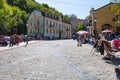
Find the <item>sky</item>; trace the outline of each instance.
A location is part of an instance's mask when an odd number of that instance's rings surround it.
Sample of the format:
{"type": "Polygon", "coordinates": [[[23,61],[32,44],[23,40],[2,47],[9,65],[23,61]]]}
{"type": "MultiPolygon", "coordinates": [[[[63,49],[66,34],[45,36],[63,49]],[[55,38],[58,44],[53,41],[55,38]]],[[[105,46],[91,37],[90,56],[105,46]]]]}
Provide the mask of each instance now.
{"type": "Polygon", "coordinates": [[[45,3],[49,5],[49,7],[53,7],[54,8],[65,15],[69,15],[73,14],[77,16],[77,18],[81,19],[85,19],[85,17],[89,15],[89,10],[90,12],[91,8],[97,9],[100,8],[105,5],[110,3],[110,0],[34,0],[39,3],[41,3],[39,4],[45,3]]]}

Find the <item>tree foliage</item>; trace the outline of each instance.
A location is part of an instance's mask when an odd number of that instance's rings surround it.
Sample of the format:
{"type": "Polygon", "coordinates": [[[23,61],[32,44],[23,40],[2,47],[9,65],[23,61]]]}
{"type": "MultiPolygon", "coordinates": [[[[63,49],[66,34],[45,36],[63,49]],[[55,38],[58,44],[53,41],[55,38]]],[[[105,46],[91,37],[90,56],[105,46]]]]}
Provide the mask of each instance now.
{"type": "Polygon", "coordinates": [[[113,4],[112,9],[113,10],[117,13],[116,14],[120,15],[120,2],[119,4],[117,3],[115,4],[113,4]]]}
{"type": "Polygon", "coordinates": [[[64,20],[69,21],[70,19],[71,18],[67,15],[64,15],[63,18],[64,20]]]}
{"type": "Polygon", "coordinates": [[[84,23],[80,23],[76,26],[75,30],[76,32],[81,30],[85,30],[86,29],[83,24],[84,23]]]}
{"type": "Polygon", "coordinates": [[[18,7],[22,9],[23,10],[27,10],[27,0],[14,0],[13,5],[18,7]],[[21,5],[20,6],[20,4],[21,4],[21,5]]]}
{"type": "MultiPolygon", "coordinates": [[[[8,5],[6,2],[6,0],[1,0],[0,3],[0,7],[1,5],[0,10],[0,16],[1,14],[0,19],[0,34],[12,34],[13,33],[13,29],[16,28],[17,29],[19,27],[24,27],[22,26],[18,26],[24,24],[23,19],[27,19],[28,16],[25,11],[20,10],[18,7],[8,5]]],[[[23,31],[22,33],[24,33],[23,31]]]]}
{"type": "Polygon", "coordinates": [[[6,1],[5,0],[1,0],[0,4],[1,2],[2,4],[1,3],[0,14],[1,15],[0,18],[0,34],[7,34],[7,32],[8,32],[10,28],[9,24],[10,24],[12,17],[11,19],[12,14],[12,10],[11,6],[7,5],[6,1]]]}
{"type": "Polygon", "coordinates": [[[111,2],[116,3],[120,3],[120,0],[111,0],[111,2]]]}
{"type": "Polygon", "coordinates": [[[53,15],[62,17],[65,20],[69,20],[69,16],[65,15],[64,15],[60,12],[55,9],[56,8],[49,7],[49,5],[47,4],[40,4],[36,2],[34,1],[36,0],[0,0],[0,34],[11,34],[15,33],[19,34],[24,33],[25,35],[26,31],[26,24],[28,17],[35,9],[38,10],[49,13],[49,14],[53,14],[53,15]]]}
{"type": "Polygon", "coordinates": [[[70,18],[75,19],[78,17],[74,14],[72,14],[71,13],[70,18]]]}
{"type": "Polygon", "coordinates": [[[120,0],[112,0],[113,4],[114,3],[112,7],[112,10],[116,12],[116,15],[118,15],[117,18],[117,22],[120,23],[120,0]]]}

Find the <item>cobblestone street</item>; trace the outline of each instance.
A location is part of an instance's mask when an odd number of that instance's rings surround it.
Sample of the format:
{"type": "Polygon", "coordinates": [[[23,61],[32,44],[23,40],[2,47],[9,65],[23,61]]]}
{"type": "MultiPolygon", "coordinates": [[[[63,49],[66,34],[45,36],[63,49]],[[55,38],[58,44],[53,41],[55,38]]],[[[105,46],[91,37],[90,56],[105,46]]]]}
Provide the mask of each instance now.
{"type": "MultiPolygon", "coordinates": [[[[92,57],[90,53],[90,51],[92,48],[91,46],[87,44],[83,44],[83,46],[82,47],[78,47],[76,46],[77,42],[74,40],[56,40],[54,41],[40,41],[33,43],[35,44],[30,44],[26,47],[22,46],[21,47],[15,48],[9,50],[3,51],[0,52],[0,80],[115,80],[115,74],[112,73],[108,70],[110,69],[114,69],[113,65],[104,63],[104,61],[98,61],[101,60],[101,55],[99,55],[92,57]],[[98,65],[100,64],[104,64],[103,67],[99,67],[98,65]],[[100,60],[95,61],[96,57],[100,60]],[[105,67],[109,67],[108,69],[105,67]],[[87,58],[88,61],[86,61],[87,58]],[[101,69],[104,68],[104,70],[101,69]],[[91,57],[90,59],[88,58],[91,57]],[[94,72],[96,71],[97,73],[94,72]],[[84,59],[85,57],[86,59],[84,59]],[[100,70],[97,70],[98,69],[100,70]],[[104,75],[105,74],[107,75],[104,75]],[[106,78],[107,77],[109,78],[106,78]]],[[[115,71],[113,70],[112,70],[113,72],[115,71]]]]}

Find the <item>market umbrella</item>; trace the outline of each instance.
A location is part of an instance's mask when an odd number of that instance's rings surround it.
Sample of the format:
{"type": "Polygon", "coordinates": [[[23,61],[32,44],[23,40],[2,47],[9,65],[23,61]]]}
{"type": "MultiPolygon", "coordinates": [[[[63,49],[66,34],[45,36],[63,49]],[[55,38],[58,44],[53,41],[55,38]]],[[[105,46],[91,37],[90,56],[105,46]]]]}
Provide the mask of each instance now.
{"type": "Polygon", "coordinates": [[[82,31],[79,31],[76,33],[80,35],[81,34],[88,34],[89,32],[81,30],[82,31]]]}
{"type": "Polygon", "coordinates": [[[102,33],[111,33],[114,32],[108,29],[104,29],[106,30],[102,31],[102,33]]]}

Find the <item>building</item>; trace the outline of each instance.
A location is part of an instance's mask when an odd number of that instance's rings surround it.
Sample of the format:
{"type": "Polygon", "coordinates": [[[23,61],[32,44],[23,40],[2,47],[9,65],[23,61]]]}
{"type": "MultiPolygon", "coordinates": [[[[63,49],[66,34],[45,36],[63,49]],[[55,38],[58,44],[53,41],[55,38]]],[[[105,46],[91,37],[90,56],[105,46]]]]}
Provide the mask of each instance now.
{"type": "Polygon", "coordinates": [[[88,29],[89,27],[90,32],[92,33],[96,32],[99,33],[103,30],[105,29],[109,29],[117,33],[119,33],[120,31],[120,25],[118,22],[117,24],[117,19],[118,15],[112,10],[113,3],[110,3],[98,9],[94,10],[94,9],[93,7],[90,11],[90,15],[87,17],[86,21],[88,22],[86,26],[88,29]]]}
{"type": "Polygon", "coordinates": [[[58,39],[64,39],[71,38],[71,25],[69,21],[66,21],[64,20],[60,17],[59,17],[49,14],[48,13],[35,10],[34,10],[29,17],[28,22],[27,20],[28,32],[28,36],[32,36],[39,35],[43,36],[45,38],[53,39],[52,38],[56,39],[60,38],[58,39]]]}
{"type": "Polygon", "coordinates": [[[72,34],[75,34],[76,33],[75,29],[78,24],[83,23],[84,23],[84,19],[72,18],[70,21],[70,22],[72,26],[72,34]]]}

